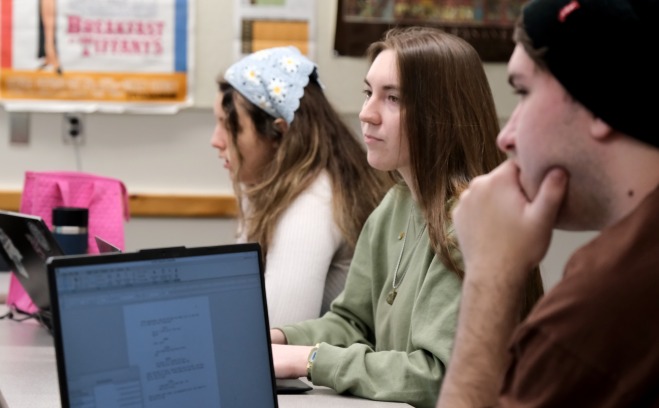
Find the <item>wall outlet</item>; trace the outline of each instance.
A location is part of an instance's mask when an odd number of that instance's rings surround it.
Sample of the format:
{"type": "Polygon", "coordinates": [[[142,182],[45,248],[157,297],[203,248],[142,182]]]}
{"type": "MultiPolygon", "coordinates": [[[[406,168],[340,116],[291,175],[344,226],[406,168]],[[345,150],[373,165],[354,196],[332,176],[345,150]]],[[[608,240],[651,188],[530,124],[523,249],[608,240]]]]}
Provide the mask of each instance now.
{"type": "Polygon", "coordinates": [[[84,114],[80,113],[68,113],[63,115],[63,140],[65,144],[75,144],[79,145],[83,144],[84,140],[85,132],[85,127],[84,114]]]}
{"type": "Polygon", "coordinates": [[[22,145],[26,145],[29,143],[30,131],[30,112],[8,112],[10,128],[10,142],[13,144],[22,145]]]}

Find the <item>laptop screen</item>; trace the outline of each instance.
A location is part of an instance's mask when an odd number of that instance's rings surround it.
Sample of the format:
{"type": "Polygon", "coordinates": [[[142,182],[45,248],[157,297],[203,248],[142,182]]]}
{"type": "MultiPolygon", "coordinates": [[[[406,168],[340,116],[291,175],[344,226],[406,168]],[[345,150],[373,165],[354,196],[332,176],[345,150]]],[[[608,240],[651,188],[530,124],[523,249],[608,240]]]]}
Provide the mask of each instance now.
{"type": "Polygon", "coordinates": [[[48,257],[64,255],[62,250],[45,223],[40,217],[19,213],[0,210],[0,257],[4,259],[29,296],[31,301],[42,311],[49,309],[50,304],[46,271],[46,261],[48,257]]]}
{"type": "Polygon", "coordinates": [[[83,257],[49,259],[49,269],[57,361],[62,403],[63,407],[142,407],[221,406],[272,407],[276,404],[269,340],[269,332],[259,248],[255,243],[214,247],[167,249],[83,257]]]}

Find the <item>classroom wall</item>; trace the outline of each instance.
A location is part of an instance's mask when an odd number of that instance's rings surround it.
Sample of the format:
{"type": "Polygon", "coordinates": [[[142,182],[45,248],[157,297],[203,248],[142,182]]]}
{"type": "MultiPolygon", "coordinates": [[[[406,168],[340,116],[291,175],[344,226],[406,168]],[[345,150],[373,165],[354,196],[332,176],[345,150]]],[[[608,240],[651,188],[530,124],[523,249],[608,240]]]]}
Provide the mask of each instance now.
{"type": "MultiPolygon", "coordinates": [[[[0,191],[20,190],[26,170],[79,170],[119,178],[126,184],[129,193],[204,194],[232,194],[230,181],[209,142],[214,124],[211,106],[215,95],[214,77],[232,62],[233,1],[196,0],[196,27],[194,83],[195,106],[173,115],[111,114],[86,114],[85,142],[79,147],[64,143],[62,136],[62,113],[32,113],[29,120],[30,136],[27,144],[10,144],[7,112],[0,107],[0,191]]],[[[347,121],[358,130],[357,114],[361,106],[363,77],[368,67],[365,59],[336,57],[332,50],[336,0],[317,0],[316,62],[328,96],[347,121]]],[[[233,243],[236,224],[233,218],[177,218],[133,217],[126,225],[126,249],[131,250],[157,246],[186,245],[191,246],[233,243]]],[[[558,280],[568,253],[593,235],[589,234],[557,233],[542,267],[546,286],[550,287],[558,280]]],[[[499,116],[503,123],[510,116],[516,100],[507,84],[505,64],[484,64],[494,94],[499,116]]]]}

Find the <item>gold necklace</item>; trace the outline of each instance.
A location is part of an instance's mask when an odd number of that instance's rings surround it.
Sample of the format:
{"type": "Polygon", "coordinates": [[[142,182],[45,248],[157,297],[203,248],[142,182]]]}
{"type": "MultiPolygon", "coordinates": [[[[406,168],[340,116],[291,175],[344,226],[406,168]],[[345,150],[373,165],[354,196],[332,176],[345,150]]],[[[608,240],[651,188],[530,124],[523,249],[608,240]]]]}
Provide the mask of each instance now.
{"type": "MultiPolygon", "coordinates": [[[[412,208],[409,215],[407,224],[405,232],[399,235],[399,240],[402,234],[403,243],[401,251],[398,258],[395,268],[394,275],[392,281],[392,290],[387,296],[386,300],[388,304],[392,305],[397,295],[397,289],[400,285],[405,275],[407,270],[404,270],[400,277],[400,281],[398,281],[398,273],[404,251],[405,249],[406,241],[413,214],[413,208],[412,208]]],[[[412,253],[417,245],[427,225],[426,223],[420,231],[412,248],[412,253]]]]}

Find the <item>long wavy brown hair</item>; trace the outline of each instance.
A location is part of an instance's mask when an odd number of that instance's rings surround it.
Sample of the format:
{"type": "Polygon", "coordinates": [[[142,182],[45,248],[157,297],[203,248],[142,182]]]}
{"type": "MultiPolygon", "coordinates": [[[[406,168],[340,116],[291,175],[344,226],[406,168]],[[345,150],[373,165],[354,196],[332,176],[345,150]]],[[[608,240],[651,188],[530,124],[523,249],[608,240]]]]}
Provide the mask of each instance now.
{"type": "MultiPolygon", "coordinates": [[[[218,79],[219,90],[222,95],[221,105],[226,115],[226,125],[235,145],[241,131],[236,107],[239,102],[245,108],[259,136],[277,142],[279,146],[272,161],[264,169],[260,181],[249,186],[234,183],[234,188],[240,204],[246,198],[249,204],[249,212],[245,214],[242,204],[239,218],[240,226],[245,229],[247,239],[261,244],[264,261],[277,224],[283,212],[317,177],[324,170],[330,175],[332,187],[333,213],[334,219],[347,243],[354,249],[359,234],[366,219],[379,203],[391,184],[385,174],[370,167],[367,162],[365,149],[348,126],[344,123],[324,94],[313,73],[309,83],[305,88],[293,121],[284,133],[274,124],[275,118],[245,99],[226,81],[218,79]]],[[[238,169],[240,165],[240,152],[236,152],[239,158],[238,169]]]]}
{"type": "MultiPolygon", "coordinates": [[[[428,224],[430,242],[443,263],[460,277],[464,277],[457,240],[452,231],[451,209],[472,179],[492,170],[505,160],[505,155],[497,148],[496,139],[500,127],[491,90],[480,57],[472,46],[462,39],[437,29],[424,27],[392,28],[386,32],[382,40],[371,44],[366,53],[371,62],[384,50],[393,50],[396,56],[399,77],[401,116],[401,133],[408,139],[413,182],[410,187],[415,193],[428,224]]],[[[529,279],[521,315],[526,315],[544,292],[538,268],[529,279]]]]}

